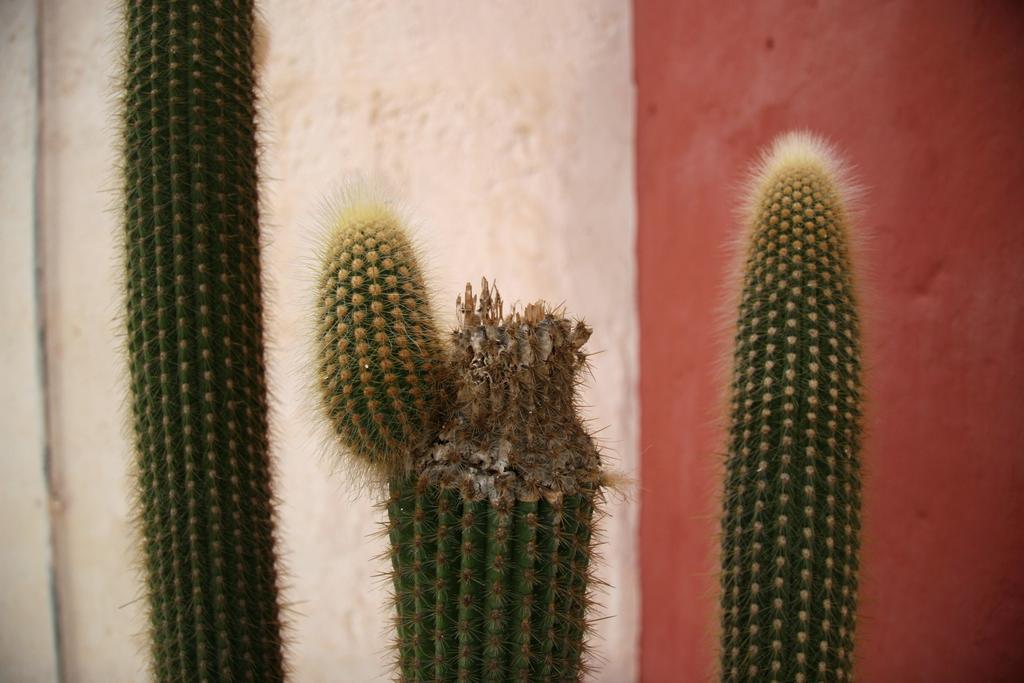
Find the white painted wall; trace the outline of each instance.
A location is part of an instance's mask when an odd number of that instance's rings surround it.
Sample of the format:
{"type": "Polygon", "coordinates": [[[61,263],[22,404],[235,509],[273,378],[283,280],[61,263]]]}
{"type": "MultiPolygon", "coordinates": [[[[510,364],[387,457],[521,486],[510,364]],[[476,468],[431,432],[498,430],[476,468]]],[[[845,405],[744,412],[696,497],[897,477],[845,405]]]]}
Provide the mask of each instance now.
{"type": "MultiPolygon", "coordinates": [[[[308,277],[303,264],[318,202],[349,174],[381,174],[395,186],[421,224],[420,236],[433,274],[439,310],[453,323],[454,301],[467,279],[496,278],[507,300],[561,302],[594,325],[594,384],[587,397],[615,465],[631,471],[636,460],[636,327],[634,304],[633,105],[629,3],[620,0],[471,2],[426,0],[366,3],[295,1],[264,4],[268,38],[264,79],[267,145],[269,247],[266,255],[276,281],[277,314],[271,324],[279,406],[300,406],[301,372],[288,373],[286,358],[301,356],[308,277]]],[[[283,470],[283,529],[293,570],[291,595],[302,615],[295,619],[296,680],[329,681],[345,670],[357,681],[378,673],[386,623],[376,606],[383,603],[382,590],[345,592],[349,586],[373,587],[382,542],[368,539],[377,518],[368,501],[346,490],[340,477],[329,478],[330,464],[316,459],[307,418],[279,420],[279,453],[283,470]]],[[[598,649],[608,660],[599,679],[620,682],[635,679],[636,595],[634,507],[616,505],[609,521],[606,578],[615,587],[606,598],[611,619],[600,623],[598,649]]]]}
{"type": "MultiPolygon", "coordinates": [[[[264,0],[262,58],[266,267],[272,287],[268,301],[280,518],[292,634],[290,657],[296,682],[365,681],[386,677],[384,654],[388,634],[380,539],[373,536],[379,516],[320,447],[307,406],[301,371],[311,243],[319,202],[353,174],[384,176],[416,217],[445,324],[453,322],[454,298],[467,279],[496,278],[506,300],[560,302],[593,325],[594,382],[586,397],[614,467],[635,475],[637,346],[634,293],[633,103],[629,1],[499,0],[483,3],[448,0],[350,1],[264,0]]],[[[67,681],[145,681],[144,615],[130,527],[131,453],[125,435],[117,254],[116,100],[116,12],[107,0],[44,0],[42,35],[43,64],[41,221],[45,282],[54,510],[62,656],[67,681]]],[[[607,521],[604,577],[611,585],[594,645],[605,661],[596,680],[622,682],[636,679],[637,608],[635,506],[618,502],[607,521]]],[[[30,222],[4,211],[1,250],[8,254],[30,222]]],[[[9,677],[24,661],[19,647],[8,664],[5,644],[2,680],[52,681],[47,670],[9,677]]],[[[42,472],[37,434],[14,464],[19,476],[42,472]]],[[[18,343],[32,352],[34,329],[18,323],[18,343]]],[[[3,394],[4,407],[19,402],[41,424],[40,408],[3,394]]],[[[5,639],[19,627],[5,609],[0,627],[5,639]]],[[[18,301],[29,296],[30,276],[14,283],[18,301]]],[[[2,127],[5,150],[25,133],[2,127]]],[[[38,542],[31,561],[45,568],[46,544],[38,542]]],[[[42,510],[28,515],[43,532],[47,523],[42,510]]],[[[3,577],[17,570],[7,555],[0,563],[3,577]]],[[[20,544],[35,538],[27,527],[14,533],[20,544]]]]}
{"type": "Polygon", "coordinates": [[[1,2],[0,11],[0,148],[4,151],[0,169],[0,383],[0,543],[0,681],[48,681],[54,678],[56,666],[50,597],[50,560],[48,502],[44,469],[45,437],[42,361],[39,345],[34,262],[34,193],[36,132],[37,128],[36,11],[32,3],[1,2]]]}

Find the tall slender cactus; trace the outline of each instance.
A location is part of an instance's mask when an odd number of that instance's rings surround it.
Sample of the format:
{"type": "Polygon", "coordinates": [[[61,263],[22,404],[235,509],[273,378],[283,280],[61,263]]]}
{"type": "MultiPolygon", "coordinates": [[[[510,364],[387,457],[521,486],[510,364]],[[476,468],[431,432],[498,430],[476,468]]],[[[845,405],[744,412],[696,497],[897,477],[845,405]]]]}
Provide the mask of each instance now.
{"type": "Polygon", "coordinates": [[[722,629],[721,672],[723,681],[792,682],[851,681],[858,586],[860,513],[861,363],[859,323],[850,250],[849,192],[841,165],[825,142],[805,134],[789,134],[777,140],[763,161],[749,199],[749,232],[733,362],[731,418],[722,527],[722,629]]]}
{"type": "Polygon", "coordinates": [[[253,2],[244,0],[127,0],[123,5],[125,39],[123,124],[126,317],[137,467],[138,503],[149,604],[153,672],[158,681],[280,681],[284,675],[274,547],[274,526],[268,436],[259,243],[253,47],[253,2]]]}

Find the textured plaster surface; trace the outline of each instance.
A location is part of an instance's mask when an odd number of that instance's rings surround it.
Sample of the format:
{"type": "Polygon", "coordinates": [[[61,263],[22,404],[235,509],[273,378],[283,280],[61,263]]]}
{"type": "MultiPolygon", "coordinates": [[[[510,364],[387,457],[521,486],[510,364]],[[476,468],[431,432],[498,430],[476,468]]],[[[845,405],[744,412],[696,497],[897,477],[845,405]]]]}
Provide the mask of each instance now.
{"type": "MultiPolygon", "coordinates": [[[[322,449],[305,402],[301,364],[312,280],[308,263],[318,204],[354,174],[383,177],[419,224],[418,234],[444,326],[454,325],[455,297],[469,280],[496,279],[506,300],[526,303],[540,297],[561,304],[593,325],[594,381],[584,398],[614,467],[635,471],[636,382],[633,243],[631,34],[628,2],[443,2],[323,3],[304,1],[266,3],[265,80],[268,265],[274,281],[271,332],[283,501],[282,520],[291,573],[296,681],[332,681],[343,671],[357,681],[384,675],[389,622],[384,611],[383,541],[374,535],[380,516],[335,466],[335,455],[322,449]]],[[[632,681],[637,633],[633,506],[615,503],[608,521],[603,578],[614,586],[604,599],[610,619],[599,623],[594,648],[607,660],[597,680],[632,681]]]]}
{"type": "Polygon", "coordinates": [[[34,258],[34,216],[35,132],[37,123],[36,19],[34,3],[0,3],[0,103],[0,147],[5,151],[0,170],[0,384],[0,431],[4,443],[0,461],[0,619],[0,680],[38,682],[52,681],[56,670],[49,587],[50,558],[48,504],[44,473],[45,433],[40,353],[37,336],[34,258]]]}
{"type": "Polygon", "coordinates": [[[121,350],[118,195],[116,132],[117,15],[109,3],[92,0],[44,2],[42,14],[42,46],[41,235],[47,330],[48,401],[52,418],[51,438],[53,497],[52,511],[56,551],[56,584],[61,606],[59,625],[63,668],[70,681],[132,681],[145,679],[145,623],[131,519],[131,452],[126,430],[125,363],[121,350]]]}
{"type": "MultiPolygon", "coordinates": [[[[630,7],[623,0],[588,2],[354,2],[262,1],[263,184],[274,440],[279,471],[280,529],[287,578],[293,681],[374,681],[387,676],[389,626],[378,515],[365,493],[355,490],[316,430],[302,369],[318,205],[356,173],[385,178],[414,217],[445,325],[454,323],[454,298],[467,279],[496,278],[506,300],[526,302],[543,296],[593,324],[594,383],[584,398],[614,468],[636,473],[636,348],[630,7]]],[[[131,521],[131,450],[127,435],[120,309],[117,150],[117,11],[107,0],[64,0],[43,4],[41,211],[53,465],[53,509],[63,662],[68,681],[134,681],[147,679],[144,606],[131,521]]],[[[605,661],[596,679],[621,682],[635,679],[637,612],[634,505],[616,502],[610,507],[602,577],[613,586],[602,599],[611,618],[598,623],[594,647],[605,661]]],[[[4,215],[4,244],[27,249],[4,215]]],[[[29,359],[31,323],[16,328],[29,359]]],[[[42,465],[39,454],[18,471],[26,476],[42,465]]],[[[16,287],[27,299],[31,278],[27,270],[16,287]]],[[[37,448],[42,434],[30,433],[25,448],[37,448]]],[[[28,651],[19,648],[13,665],[24,666],[28,651]]],[[[41,507],[30,521],[45,529],[41,507]]],[[[45,562],[45,546],[38,547],[33,562],[45,562]]]]}
{"type": "Polygon", "coordinates": [[[1024,553],[1024,467],[1021,413],[1024,402],[1024,267],[1024,166],[1024,89],[1024,12],[1018,2],[836,2],[741,3],[636,1],[639,247],[644,474],[641,537],[643,596],[642,678],[646,681],[698,681],[712,671],[717,642],[715,623],[719,478],[715,467],[724,443],[716,422],[726,407],[719,372],[732,340],[714,324],[735,278],[725,247],[738,231],[733,214],[744,170],[756,151],[785,129],[809,127],[834,141],[853,164],[866,189],[859,229],[867,235],[861,257],[867,400],[863,546],[855,674],[858,680],[879,683],[1019,682],[1024,664],[1024,579],[1019,566],[1024,553]]]}

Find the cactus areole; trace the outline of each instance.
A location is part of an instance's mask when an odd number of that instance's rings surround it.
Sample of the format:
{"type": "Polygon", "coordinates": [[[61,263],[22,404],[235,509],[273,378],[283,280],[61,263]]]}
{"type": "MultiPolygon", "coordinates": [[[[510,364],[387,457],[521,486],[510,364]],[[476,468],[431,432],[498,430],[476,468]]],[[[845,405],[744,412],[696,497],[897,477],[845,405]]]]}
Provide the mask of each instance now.
{"type": "Polygon", "coordinates": [[[780,137],[761,163],[748,205],[749,222],[733,360],[731,416],[722,526],[722,617],[721,679],[730,682],[851,681],[857,596],[860,518],[861,366],[859,323],[851,264],[849,198],[842,167],[826,144],[804,133],[780,137]]]}
{"type": "Polygon", "coordinates": [[[585,643],[596,508],[600,502],[603,477],[599,452],[577,414],[577,388],[587,360],[582,348],[591,330],[538,303],[506,315],[500,295],[485,280],[478,296],[468,287],[457,303],[461,321],[447,345],[436,335],[417,262],[399,219],[385,204],[368,204],[344,208],[330,232],[319,294],[320,389],[324,410],[350,455],[386,480],[390,494],[387,507],[395,598],[397,667],[402,680],[461,681],[578,680],[585,668],[585,643]]]}

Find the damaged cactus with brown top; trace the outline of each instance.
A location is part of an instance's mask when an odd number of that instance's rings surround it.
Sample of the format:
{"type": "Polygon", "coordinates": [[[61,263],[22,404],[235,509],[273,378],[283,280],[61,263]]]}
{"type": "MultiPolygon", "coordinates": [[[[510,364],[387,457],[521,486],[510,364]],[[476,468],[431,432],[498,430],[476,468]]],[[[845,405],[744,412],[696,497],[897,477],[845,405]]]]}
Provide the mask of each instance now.
{"type": "MultiPolygon", "coordinates": [[[[430,368],[429,395],[392,392],[391,400],[421,400],[439,411],[424,416],[422,405],[407,412],[436,426],[428,441],[417,431],[396,458],[384,457],[379,472],[390,492],[387,508],[396,609],[396,663],[402,680],[459,681],[513,681],[579,680],[584,670],[595,524],[604,478],[600,455],[577,412],[578,389],[590,328],[538,303],[506,315],[499,293],[484,281],[478,297],[469,286],[457,303],[461,320],[447,347],[437,338],[409,345],[408,305],[399,294],[358,320],[350,306],[332,305],[331,297],[353,273],[328,258],[321,282],[325,316],[320,344],[324,368],[341,368],[338,328],[362,327],[378,343],[378,352],[360,356],[361,373],[351,373],[349,396],[377,386],[389,371],[379,363],[415,346],[422,355],[405,368],[430,368]]],[[[401,229],[401,221],[384,205],[342,211],[330,239],[350,242],[358,234],[365,251],[379,251],[380,235],[401,229]]],[[[321,377],[322,396],[332,420],[354,423],[365,418],[343,408],[361,404],[336,398],[341,384],[334,375],[321,377]]],[[[416,276],[404,289],[414,296],[425,291],[412,250],[405,250],[406,263],[392,265],[416,276]]],[[[360,285],[385,290],[397,282],[366,270],[358,274],[360,285]]],[[[359,452],[366,439],[344,440],[350,429],[336,429],[346,447],[359,452]]],[[[432,321],[421,316],[417,320],[419,332],[436,329],[432,321]]],[[[414,302],[420,315],[429,308],[423,296],[414,302]]]]}

